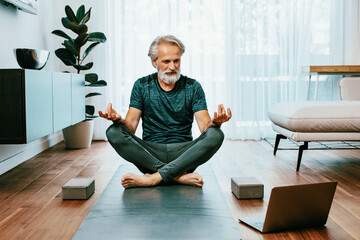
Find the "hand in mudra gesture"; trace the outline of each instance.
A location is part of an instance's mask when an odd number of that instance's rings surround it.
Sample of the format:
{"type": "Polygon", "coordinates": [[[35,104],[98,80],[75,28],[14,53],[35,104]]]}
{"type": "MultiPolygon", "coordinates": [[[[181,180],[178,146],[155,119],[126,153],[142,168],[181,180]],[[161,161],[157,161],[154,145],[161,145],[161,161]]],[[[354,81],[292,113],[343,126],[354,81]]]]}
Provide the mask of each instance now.
{"type": "Polygon", "coordinates": [[[109,103],[106,109],[105,113],[103,113],[100,109],[98,112],[100,117],[102,117],[108,120],[115,121],[113,122],[118,122],[122,119],[120,115],[121,114],[119,114],[112,108],[112,104],[110,103],[109,103]]]}
{"type": "Polygon", "coordinates": [[[218,112],[214,112],[214,115],[211,121],[213,121],[211,122],[217,126],[221,126],[222,123],[229,121],[229,120],[232,116],[232,114],[230,108],[227,108],[227,112],[226,112],[224,107],[223,104],[219,104],[218,107],[218,112]]]}

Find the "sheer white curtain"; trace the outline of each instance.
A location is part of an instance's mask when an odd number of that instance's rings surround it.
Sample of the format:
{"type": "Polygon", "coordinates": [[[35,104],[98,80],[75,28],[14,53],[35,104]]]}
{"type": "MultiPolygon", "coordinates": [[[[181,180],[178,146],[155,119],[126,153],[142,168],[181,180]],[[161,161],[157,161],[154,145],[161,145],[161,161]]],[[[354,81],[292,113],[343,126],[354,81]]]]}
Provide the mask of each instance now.
{"type": "MultiPolygon", "coordinates": [[[[99,52],[100,57],[105,60],[97,67],[108,83],[104,98],[100,104],[103,108],[107,102],[112,102],[115,108],[124,116],[127,112],[132,85],[137,78],[155,72],[147,55],[148,48],[151,42],[157,35],[172,34],[181,39],[186,47],[181,66],[182,74],[197,79],[202,85],[205,91],[210,114],[217,110],[217,104],[222,103],[233,110],[233,118],[223,126],[227,138],[236,139],[257,139],[273,135],[267,115],[268,107],[278,102],[293,100],[306,100],[307,78],[300,73],[300,66],[311,64],[342,64],[343,0],[337,0],[231,0],[209,0],[205,1],[197,0],[156,0],[126,1],[109,0],[94,4],[103,12],[97,23],[102,25],[108,39],[103,51],[99,52]]],[[[332,78],[325,77],[321,79],[319,99],[332,99],[335,85],[332,78]]],[[[107,124],[104,120],[98,119],[94,137],[103,138],[107,124]]],[[[193,129],[196,137],[198,133],[196,125],[193,129]]]]}
{"type": "MultiPolygon", "coordinates": [[[[307,87],[306,77],[300,73],[301,66],[312,64],[342,64],[343,13],[343,1],[331,0],[300,1],[296,0],[291,1],[285,0],[239,0],[228,2],[227,23],[227,46],[226,57],[227,61],[226,80],[229,92],[228,97],[234,111],[234,117],[227,127],[233,131],[228,131],[227,137],[245,139],[249,138],[256,139],[275,135],[271,130],[267,114],[269,107],[277,102],[305,100],[307,87]]],[[[322,99],[333,99],[334,84],[331,78],[321,78],[320,94],[322,99]]]]}

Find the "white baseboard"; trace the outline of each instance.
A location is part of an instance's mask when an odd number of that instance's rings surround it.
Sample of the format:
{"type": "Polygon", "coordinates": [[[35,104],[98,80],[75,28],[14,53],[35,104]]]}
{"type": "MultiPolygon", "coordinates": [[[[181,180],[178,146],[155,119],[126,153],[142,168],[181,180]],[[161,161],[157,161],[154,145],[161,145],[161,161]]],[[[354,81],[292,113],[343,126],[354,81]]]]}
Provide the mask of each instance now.
{"type": "Polygon", "coordinates": [[[10,148],[16,148],[11,150],[10,155],[5,158],[6,159],[1,159],[0,166],[0,175],[6,172],[20,164],[40,153],[48,148],[53,146],[63,140],[62,132],[58,130],[58,132],[42,138],[27,144],[17,145],[2,145],[1,150],[6,150],[7,146],[10,148]]]}

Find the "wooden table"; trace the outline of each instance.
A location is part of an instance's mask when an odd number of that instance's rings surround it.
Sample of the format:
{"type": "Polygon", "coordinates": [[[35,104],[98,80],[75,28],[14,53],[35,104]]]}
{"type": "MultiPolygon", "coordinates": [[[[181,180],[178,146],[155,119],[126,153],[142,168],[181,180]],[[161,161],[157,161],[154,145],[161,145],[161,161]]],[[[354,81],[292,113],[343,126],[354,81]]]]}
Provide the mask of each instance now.
{"type": "Polygon", "coordinates": [[[319,78],[320,75],[343,75],[360,76],[360,65],[330,65],[326,66],[305,66],[301,67],[301,72],[306,73],[308,73],[308,82],[307,99],[308,101],[310,86],[311,80],[311,76],[315,74],[316,76],[316,85],[315,87],[314,102],[317,98],[317,94],[319,78]]]}

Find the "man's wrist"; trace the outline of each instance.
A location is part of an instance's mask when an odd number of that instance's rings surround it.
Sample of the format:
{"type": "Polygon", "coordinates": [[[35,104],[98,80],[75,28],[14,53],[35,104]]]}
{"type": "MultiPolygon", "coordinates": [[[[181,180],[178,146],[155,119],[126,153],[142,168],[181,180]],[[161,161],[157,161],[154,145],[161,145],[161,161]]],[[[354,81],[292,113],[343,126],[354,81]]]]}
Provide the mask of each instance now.
{"type": "Polygon", "coordinates": [[[123,122],[121,118],[119,119],[113,120],[113,123],[118,124],[123,124],[123,122]]]}
{"type": "Polygon", "coordinates": [[[212,121],[211,122],[211,127],[215,127],[220,128],[221,127],[221,123],[216,123],[212,121]]]}

